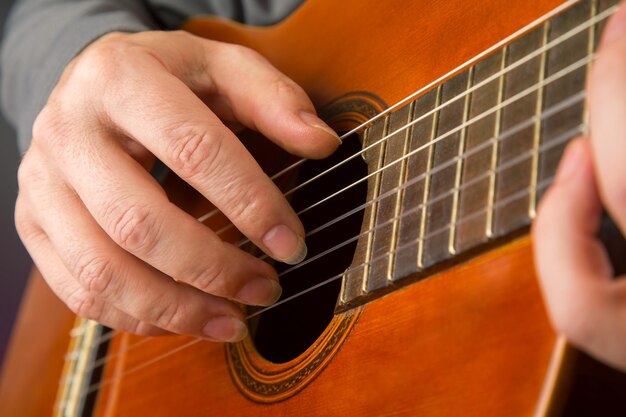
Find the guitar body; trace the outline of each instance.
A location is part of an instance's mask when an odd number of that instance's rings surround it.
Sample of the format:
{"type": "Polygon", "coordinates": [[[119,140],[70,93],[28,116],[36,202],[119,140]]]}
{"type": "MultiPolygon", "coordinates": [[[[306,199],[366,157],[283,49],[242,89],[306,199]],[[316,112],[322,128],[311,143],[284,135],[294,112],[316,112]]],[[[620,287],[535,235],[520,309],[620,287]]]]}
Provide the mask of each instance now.
{"type": "MultiPolygon", "coordinates": [[[[94,412],[95,416],[343,416],[347,415],[466,416],[540,416],[558,412],[567,380],[568,348],[550,327],[533,268],[530,238],[519,234],[487,252],[452,266],[356,308],[337,313],[325,333],[304,353],[289,362],[275,365],[259,356],[249,339],[236,349],[183,337],[142,338],[124,334],[115,335],[108,348],[112,356],[105,368],[94,412]],[[130,348],[141,340],[141,347],[130,348]]],[[[284,22],[269,28],[251,28],[206,17],[189,21],[185,29],[204,37],[251,46],[306,89],[318,107],[355,92],[366,92],[391,105],[452,70],[561,4],[560,0],[533,0],[522,2],[447,0],[405,2],[401,1],[317,0],[306,3],[284,22]]],[[[26,417],[52,415],[73,317],[34,273],[4,368],[0,397],[0,415],[26,417]]],[[[189,211],[202,214],[202,204],[190,200],[189,211]]]]}

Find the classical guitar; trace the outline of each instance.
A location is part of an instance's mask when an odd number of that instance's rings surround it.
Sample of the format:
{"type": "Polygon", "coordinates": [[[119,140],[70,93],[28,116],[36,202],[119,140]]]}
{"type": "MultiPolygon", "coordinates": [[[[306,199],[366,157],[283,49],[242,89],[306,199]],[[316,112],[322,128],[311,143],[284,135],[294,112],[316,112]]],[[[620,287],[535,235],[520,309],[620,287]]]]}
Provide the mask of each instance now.
{"type": "MultiPolygon", "coordinates": [[[[194,18],[183,27],[194,34],[255,48],[306,89],[329,124],[342,135],[343,144],[333,157],[319,162],[296,160],[249,131],[239,132],[242,140],[291,201],[306,227],[309,257],[298,266],[276,265],[285,292],[274,307],[247,310],[251,334],[238,344],[216,344],[181,336],[146,338],[118,332],[73,316],[53,295],[34,271],[5,365],[0,393],[1,416],[346,416],[505,416],[626,415],[625,407],[618,400],[626,385],[624,375],[600,365],[572,349],[551,328],[537,286],[527,231],[537,204],[553,177],[565,144],[586,131],[585,81],[603,25],[616,9],[617,0],[530,0],[522,2],[448,0],[424,1],[315,0],[305,3],[283,22],[270,28],[255,28],[206,17],[194,18]]],[[[171,199],[235,245],[257,252],[219,213],[177,178],[167,174],[162,182],[171,199]]]]}

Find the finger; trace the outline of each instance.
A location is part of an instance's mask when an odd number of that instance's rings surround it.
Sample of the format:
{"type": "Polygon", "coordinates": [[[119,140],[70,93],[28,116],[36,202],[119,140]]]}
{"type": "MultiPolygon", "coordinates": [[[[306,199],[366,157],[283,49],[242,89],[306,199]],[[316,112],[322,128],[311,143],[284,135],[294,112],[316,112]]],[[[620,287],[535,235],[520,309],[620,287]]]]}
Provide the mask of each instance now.
{"type": "Polygon", "coordinates": [[[68,271],[88,293],[109,303],[137,319],[175,333],[186,334],[227,341],[239,340],[245,336],[246,330],[241,309],[221,298],[206,294],[184,284],[178,284],[165,275],[149,267],[111,241],[76,198],[75,194],[52,181],[42,182],[29,188],[29,205],[38,209],[31,214],[45,232],[54,248],[63,248],[56,250],[68,271]]]}
{"type": "MultiPolygon", "coordinates": [[[[210,80],[214,93],[209,95],[208,103],[211,109],[218,108],[232,111],[232,118],[250,128],[258,131],[287,151],[300,156],[317,159],[327,156],[333,152],[340,143],[338,135],[318,117],[311,101],[302,88],[275,68],[259,54],[247,48],[213,42],[205,46],[204,56],[199,58],[210,62],[210,80]],[[218,53],[221,59],[213,59],[218,53]]],[[[196,77],[202,82],[206,75],[199,73],[196,77]]],[[[222,109],[221,114],[228,113],[222,109]]],[[[190,85],[195,86],[197,81],[190,85]]]]}
{"type": "Polygon", "coordinates": [[[623,314],[615,314],[617,309],[614,300],[616,291],[624,292],[613,284],[611,266],[601,243],[596,237],[601,211],[601,207],[595,185],[590,145],[587,140],[579,139],[570,145],[565,154],[554,184],[542,200],[533,229],[533,236],[536,264],[546,301],[555,327],[566,335],[573,342],[596,356],[615,363],[623,359],[623,349],[616,346],[613,340],[624,324],[616,323],[616,318],[622,320],[623,314]],[[607,357],[607,348],[612,350],[607,357]]]}
{"type": "Polygon", "coordinates": [[[184,32],[168,34],[159,45],[158,51],[161,61],[173,75],[180,79],[191,89],[207,101],[212,109],[227,120],[240,122],[248,127],[259,131],[276,143],[293,154],[315,159],[327,156],[335,150],[340,143],[338,136],[327,124],[317,117],[313,104],[303,89],[288,77],[279,71],[258,53],[246,47],[203,39],[184,32]],[[186,48],[180,48],[181,43],[185,44],[186,48]]]}
{"type": "Polygon", "coordinates": [[[106,114],[101,121],[112,123],[144,145],[161,160],[212,202],[234,223],[236,227],[269,255],[278,260],[289,263],[296,263],[302,260],[306,254],[303,226],[280,191],[263,172],[256,162],[230,130],[177,78],[164,71],[156,60],[147,60],[133,69],[133,73],[150,74],[150,82],[140,80],[131,74],[118,87],[111,87],[102,100],[106,114]]]}
{"type": "Polygon", "coordinates": [[[281,291],[276,272],[266,263],[222,241],[214,232],[168,201],[161,187],[111,138],[100,133],[91,135],[90,144],[98,148],[86,153],[94,156],[87,162],[80,158],[63,162],[65,178],[74,188],[78,195],[99,224],[118,245],[155,268],[178,281],[186,283],[207,293],[254,305],[268,305],[274,303],[280,296],[281,291]],[[93,178],[98,178],[98,183],[94,184],[93,178]]]}
{"type": "Polygon", "coordinates": [[[18,199],[16,206],[16,222],[21,236],[41,274],[54,293],[76,314],[85,318],[97,321],[107,326],[118,330],[146,336],[155,336],[169,333],[164,330],[136,319],[85,291],[68,272],[44,232],[33,223],[24,212],[18,199]]]}
{"type": "Polygon", "coordinates": [[[623,70],[626,66],[626,33],[622,30],[626,28],[626,8],[622,7],[611,20],[608,25],[597,59],[593,66],[590,76],[589,85],[589,98],[591,125],[592,129],[591,134],[599,190],[602,201],[612,217],[621,229],[622,233],[626,233],[626,184],[623,179],[626,178],[626,166],[620,157],[626,153],[626,120],[623,116],[626,112],[626,94],[615,94],[626,90],[626,74],[623,70]]]}

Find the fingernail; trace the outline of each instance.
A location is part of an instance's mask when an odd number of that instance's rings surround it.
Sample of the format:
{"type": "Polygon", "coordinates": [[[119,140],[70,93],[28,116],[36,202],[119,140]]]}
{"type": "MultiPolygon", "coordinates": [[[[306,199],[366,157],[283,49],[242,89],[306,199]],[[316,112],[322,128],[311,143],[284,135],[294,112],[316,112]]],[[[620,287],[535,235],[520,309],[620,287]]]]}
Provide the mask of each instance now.
{"type": "Polygon", "coordinates": [[[282,293],[282,289],[279,283],[274,280],[263,278],[256,278],[246,284],[237,294],[235,298],[239,301],[249,305],[268,306],[274,304],[280,297],[282,293]]]}
{"type": "Polygon", "coordinates": [[[559,167],[557,175],[557,180],[563,181],[568,179],[573,176],[576,171],[580,168],[580,164],[582,148],[583,145],[582,140],[584,139],[575,139],[567,147],[559,167]]]}
{"type": "Polygon", "coordinates": [[[306,111],[302,111],[300,114],[301,119],[308,125],[321,130],[332,136],[341,144],[341,140],[335,131],[329,127],[326,123],[313,113],[306,111]]]}
{"type": "Polygon", "coordinates": [[[307,254],[307,248],[303,238],[284,225],[278,225],[273,228],[267,233],[263,239],[263,243],[269,250],[273,258],[288,264],[296,264],[304,260],[307,254]]]}
{"type": "Polygon", "coordinates": [[[212,319],[207,322],[204,327],[203,330],[204,335],[212,339],[227,342],[236,342],[245,338],[248,332],[247,327],[244,322],[237,318],[230,316],[220,316],[212,319]]]}

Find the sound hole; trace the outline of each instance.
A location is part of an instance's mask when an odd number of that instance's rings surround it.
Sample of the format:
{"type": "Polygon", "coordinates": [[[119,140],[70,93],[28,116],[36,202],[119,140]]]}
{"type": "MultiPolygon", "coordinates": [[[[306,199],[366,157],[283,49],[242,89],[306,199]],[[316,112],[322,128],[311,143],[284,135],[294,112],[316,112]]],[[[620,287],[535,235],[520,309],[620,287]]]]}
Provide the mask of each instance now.
{"type": "MultiPolygon", "coordinates": [[[[321,334],[331,321],[341,285],[341,277],[333,281],[263,313],[251,320],[250,329],[257,350],[266,359],[275,363],[283,363],[295,358],[306,350],[321,334]]],[[[363,208],[333,224],[307,237],[308,257],[300,266],[290,271],[293,267],[281,264],[275,266],[281,276],[280,281],[283,288],[282,299],[298,294],[330,278],[339,276],[350,266],[363,220],[363,208]],[[332,248],[337,248],[312,261],[308,261],[332,248]]],[[[300,216],[307,232],[313,231],[360,206],[366,201],[367,181],[355,182],[367,176],[367,167],[362,158],[357,156],[291,195],[290,200],[296,212],[305,210],[313,205],[317,205],[300,216]],[[328,196],[345,189],[341,194],[326,200],[328,196]]],[[[302,165],[298,175],[299,185],[360,151],[361,144],[357,135],[347,138],[332,156],[321,161],[308,161],[302,165]]]]}

